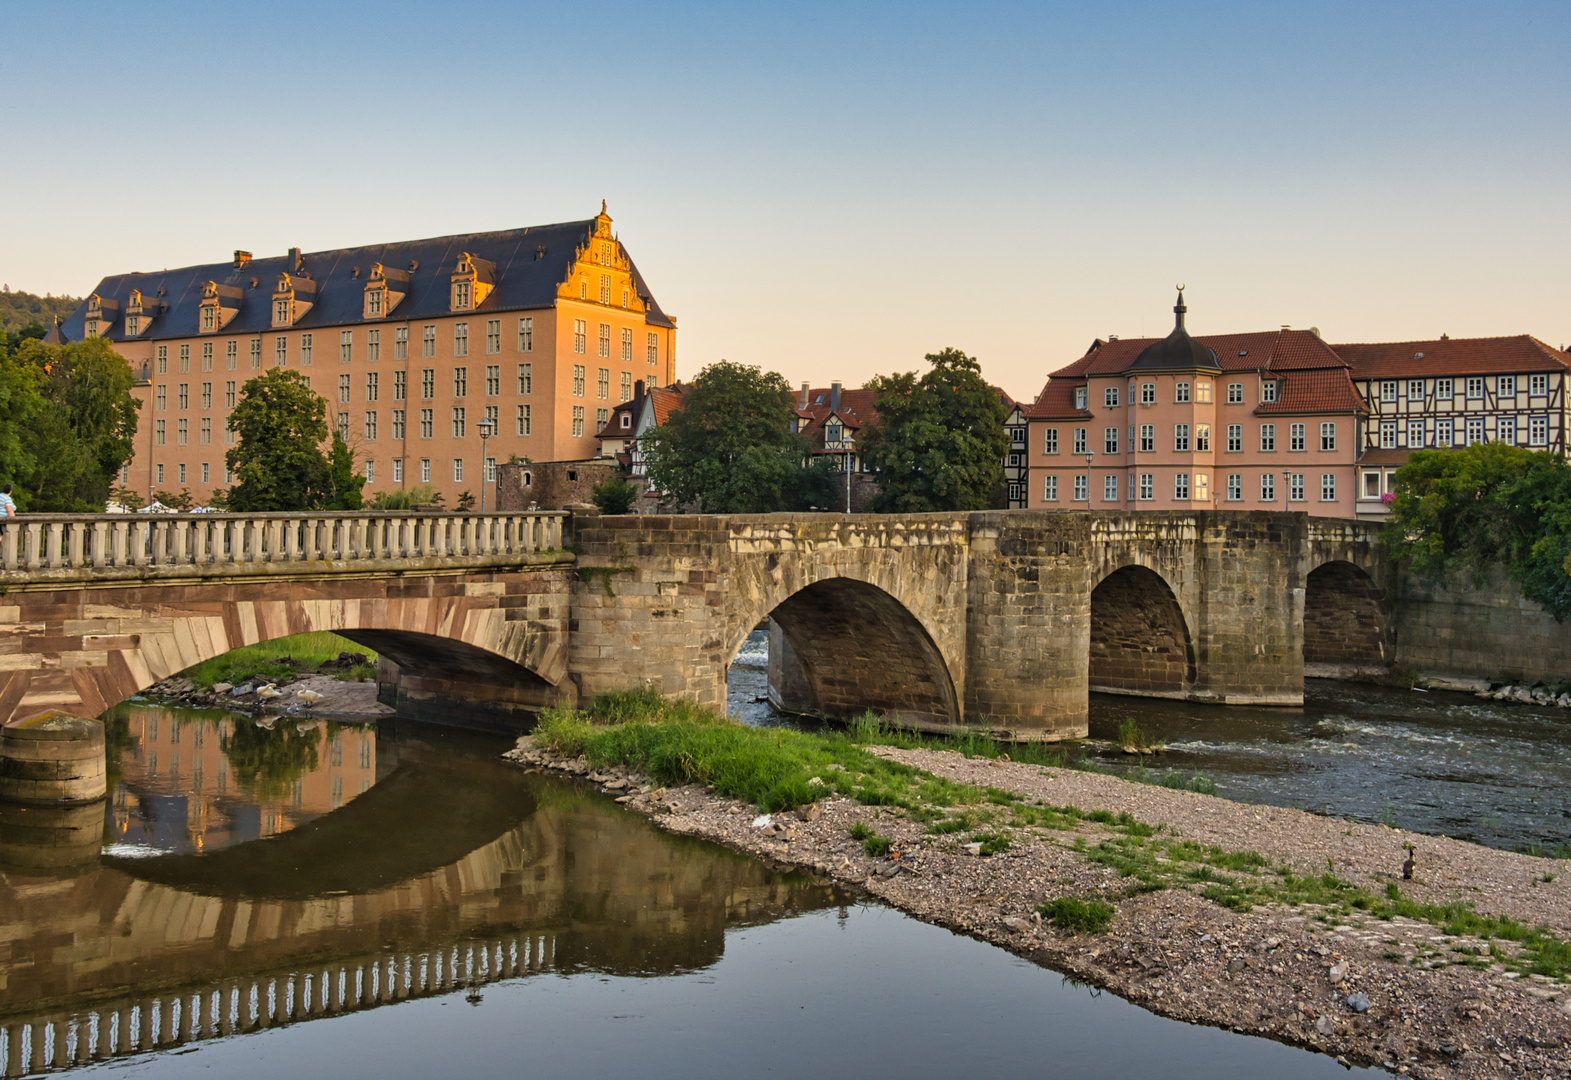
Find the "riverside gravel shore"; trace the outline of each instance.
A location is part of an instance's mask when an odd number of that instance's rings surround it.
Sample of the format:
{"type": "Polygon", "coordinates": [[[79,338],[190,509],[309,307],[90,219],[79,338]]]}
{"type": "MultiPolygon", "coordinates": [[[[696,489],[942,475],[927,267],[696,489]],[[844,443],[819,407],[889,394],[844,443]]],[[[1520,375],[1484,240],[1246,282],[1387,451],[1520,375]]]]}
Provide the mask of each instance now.
{"type": "MultiPolygon", "coordinates": [[[[1158,1014],[1312,1048],[1344,1061],[1422,1078],[1571,1077],[1571,985],[1513,971],[1490,955],[1490,942],[1448,935],[1429,922],[1272,904],[1236,912],[1181,886],[1127,896],[1129,880],[1074,847],[1076,836],[1092,848],[1108,827],[1083,821],[1073,831],[1013,828],[1010,849],[983,858],[955,835],[934,835],[899,811],[834,798],[764,820],[755,807],[693,787],[664,789],[625,769],[593,770],[582,758],[563,759],[535,747],[527,735],[505,756],[519,764],[583,776],[667,831],[709,839],[783,867],[798,868],[854,886],[922,920],[968,934],[1126,998],[1158,1014]],[[1059,897],[1108,900],[1117,910],[1107,931],[1077,935],[1061,931],[1035,913],[1036,906],[1059,897]],[[894,858],[872,858],[848,832],[859,821],[891,839],[894,858]]],[[[1105,775],[963,756],[954,752],[867,747],[871,752],[961,783],[1013,792],[1030,802],[1128,814],[1170,836],[1237,852],[1251,851],[1303,875],[1327,872],[1379,894],[1393,881],[1414,901],[1441,904],[1457,901],[1571,938],[1571,883],[1565,863],[1394,829],[1140,784],[1105,775]],[[1415,878],[1402,881],[1404,842],[1416,847],[1415,878]]]]}

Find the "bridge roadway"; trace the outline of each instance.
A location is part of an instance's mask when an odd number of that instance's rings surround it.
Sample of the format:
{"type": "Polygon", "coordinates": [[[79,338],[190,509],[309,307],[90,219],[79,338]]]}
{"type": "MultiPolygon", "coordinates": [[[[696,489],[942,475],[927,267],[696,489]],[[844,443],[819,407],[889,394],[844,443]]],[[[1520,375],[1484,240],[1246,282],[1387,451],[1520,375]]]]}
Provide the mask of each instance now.
{"type": "Polygon", "coordinates": [[[784,709],[844,718],[871,708],[906,726],[932,730],[981,727],[1028,740],[1084,736],[1090,690],[1234,703],[1299,705],[1306,659],[1379,667],[1390,663],[1388,580],[1372,524],[1292,513],[1011,511],[912,515],[620,516],[548,513],[20,517],[0,541],[0,717],[17,720],[53,708],[93,715],[178,670],[238,646],[309,630],[334,630],[381,653],[381,698],[414,715],[522,724],[539,707],[639,685],[724,707],[726,671],[749,632],[766,620],[771,632],[770,693],[784,709]]]}

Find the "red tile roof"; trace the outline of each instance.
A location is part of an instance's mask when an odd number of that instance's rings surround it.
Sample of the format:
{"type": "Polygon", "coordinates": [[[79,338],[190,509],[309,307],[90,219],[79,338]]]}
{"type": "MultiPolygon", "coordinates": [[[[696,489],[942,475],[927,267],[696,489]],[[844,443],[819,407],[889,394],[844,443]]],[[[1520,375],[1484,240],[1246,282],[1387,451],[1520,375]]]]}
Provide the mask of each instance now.
{"type": "Polygon", "coordinates": [[[1535,372],[1561,370],[1571,367],[1571,356],[1529,335],[1519,335],[1510,337],[1455,339],[1386,343],[1335,345],[1335,350],[1352,366],[1354,378],[1397,378],[1442,375],[1535,372]]]}
{"type": "Polygon", "coordinates": [[[822,426],[831,415],[837,415],[849,431],[854,432],[877,421],[876,401],[878,392],[869,388],[842,389],[840,409],[831,410],[832,390],[828,388],[810,388],[807,392],[807,405],[802,407],[800,394],[796,400],[796,415],[807,422],[799,430],[811,439],[815,448],[822,448],[822,426]]]}
{"type": "Polygon", "coordinates": [[[1055,377],[1046,385],[1033,403],[1025,407],[1024,414],[1027,419],[1076,419],[1089,418],[1094,415],[1088,410],[1076,408],[1074,404],[1074,391],[1082,384],[1076,380],[1055,377]]]}
{"type": "Polygon", "coordinates": [[[1344,366],[1327,370],[1306,370],[1284,374],[1279,382],[1280,390],[1278,402],[1260,404],[1254,412],[1259,415],[1367,412],[1367,407],[1355,389],[1348,371],[1344,366]]]}

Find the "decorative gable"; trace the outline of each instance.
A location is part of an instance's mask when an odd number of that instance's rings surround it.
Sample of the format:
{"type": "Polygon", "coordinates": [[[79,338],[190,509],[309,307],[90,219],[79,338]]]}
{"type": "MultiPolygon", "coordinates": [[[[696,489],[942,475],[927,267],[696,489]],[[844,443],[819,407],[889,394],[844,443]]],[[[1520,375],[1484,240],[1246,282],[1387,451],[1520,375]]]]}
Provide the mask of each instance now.
{"type": "Polygon", "coordinates": [[[450,279],[450,310],[455,312],[470,311],[478,307],[495,286],[495,263],[465,252],[460,257],[450,279]]]}
{"type": "Polygon", "coordinates": [[[641,313],[645,312],[645,300],[639,295],[633,279],[632,266],[611,227],[612,220],[602,202],[602,212],[595,218],[592,231],[577,247],[567,277],[558,287],[558,297],[595,301],[601,304],[641,313]]]}
{"type": "Polygon", "coordinates": [[[202,286],[202,298],[200,308],[199,333],[215,333],[225,328],[239,312],[243,295],[242,290],[237,287],[222,285],[210,280],[202,286]]]}
{"type": "Polygon", "coordinates": [[[281,271],[272,298],[271,324],[273,328],[286,328],[293,325],[314,306],[317,283],[313,279],[281,271]]]}
{"type": "Polygon", "coordinates": [[[85,332],[88,337],[102,336],[109,333],[119,313],[119,305],[118,301],[101,297],[96,293],[89,296],[85,320],[85,332]]]}
{"type": "Polygon", "coordinates": [[[124,332],[125,336],[134,338],[146,332],[152,321],[162,310],[162,302],[155,300],[145,301],[142,293],[138,290],[132,289],[126,306],[124,332]]]}
{"type": "Polygon", "coordinates": [[[367,319],[388,317],[408,293],[410,276],[407,271],[387,268],[379,262],[373,264],[364,292],[363,317],[367,319]]]}

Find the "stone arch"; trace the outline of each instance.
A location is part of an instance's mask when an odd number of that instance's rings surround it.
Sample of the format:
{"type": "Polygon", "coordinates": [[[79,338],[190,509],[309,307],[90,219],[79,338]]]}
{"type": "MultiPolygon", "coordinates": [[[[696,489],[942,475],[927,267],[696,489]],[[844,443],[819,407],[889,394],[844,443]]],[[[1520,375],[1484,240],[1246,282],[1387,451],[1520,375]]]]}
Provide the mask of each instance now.
{"type": "Polygon", "coordinates": [[[1196,655],[1189,622],[1172,588],[1162,576],[1145,566],[1125,565],[1106,575],[1091,592],[1090,609],[1089,683],[1092,690],[1158,696],[1185,697],[1196,681],[1196,655]]]}
{"type": "Polygon", "coordinates": [[[1316,567],[1306,576],[1303,623],[1303,658],[1306,663],[1326,663],[1378,668],[1386,667],[1391,661],[1390,618],[1385,598],[1369,574],[1355,563],[1344,560],[1331,560],[1316,567]]]}
{"type": "MultiPolygon", "coordinates": [[[[850,577],[831,576],[812,581],[785,598],[767,612],[771,629],[770,684],[778,704],[790,710],[840,719],[853,717],[871,709],[906,727],[948,729],[960,721],[960,704],[954,680],[941,649],[920,619],[899,599],[878,586],[850,577]]],[[[729,652],[731,658],[756,621],[747,624],[729,652]]]]}

